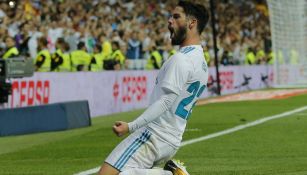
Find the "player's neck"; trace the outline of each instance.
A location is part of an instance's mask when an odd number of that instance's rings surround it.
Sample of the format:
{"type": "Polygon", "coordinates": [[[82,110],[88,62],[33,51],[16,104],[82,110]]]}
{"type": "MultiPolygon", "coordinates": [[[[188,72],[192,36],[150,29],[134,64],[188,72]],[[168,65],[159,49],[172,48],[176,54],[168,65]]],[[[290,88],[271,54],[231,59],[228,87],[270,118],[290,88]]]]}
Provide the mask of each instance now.
{"type": "Polygon", "coordinates": [[[198,37],[188,37],[182,42],[184,43],[180,44],[180,48],[183,47],[189,46],[192,45],[200,45],[200,38],[198,37]]]}

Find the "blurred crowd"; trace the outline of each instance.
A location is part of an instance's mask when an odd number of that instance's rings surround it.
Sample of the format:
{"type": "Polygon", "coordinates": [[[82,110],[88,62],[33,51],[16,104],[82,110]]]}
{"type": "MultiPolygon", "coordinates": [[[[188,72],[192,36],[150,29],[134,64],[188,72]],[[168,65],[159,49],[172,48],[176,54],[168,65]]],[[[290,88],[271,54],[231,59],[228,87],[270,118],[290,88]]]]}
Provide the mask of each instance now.
{"type": "MultiPolygon", "coordinates": [[[[178,0],[154,0],[148,1],[132,0],[12,0],[0,1],[0,58],[5,59],[18,55],[25,55],[34,60],[37,71],[85,71],[116,70],[133,68],[130,64],[138,59],[144,62],[140,69],[159,69],[164,61],[174,54],[178,48],[171,46],[167,22],[171,9],[178,0]]],[[[215,0],[216,6],[216,16],[217,22],[216,27],[218,35],[217,40],[219,60],[220,64],[225,65],[252,64],[271,64],[273,60],[271,50],[271,40],[267,5],[265,0],[215,0]]],[[[214,66],[214,53],[211,24],[209,22],[202,36],[203,46],[205,53],[205,58],[210,66],[214,66]]],[[[209,8],[209,0],[198,0],[198,2],[203,3],[209,8]]]]}

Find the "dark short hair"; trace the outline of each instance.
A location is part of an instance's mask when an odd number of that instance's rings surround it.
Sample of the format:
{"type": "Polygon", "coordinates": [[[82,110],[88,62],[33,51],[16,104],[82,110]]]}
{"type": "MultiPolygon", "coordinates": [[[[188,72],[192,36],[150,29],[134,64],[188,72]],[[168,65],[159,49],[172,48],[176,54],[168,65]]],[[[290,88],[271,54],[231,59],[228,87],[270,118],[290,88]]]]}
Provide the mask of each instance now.
{"type": "Polygon", "coordinates": [[[65,39],[62,37],[58,38],[57,39],[57,43],[62,44],[66,43],[65,42],[65,39]]]}
{"type": "Polygon", "coordinates": [[[81,48],[85,47],[85,43],[82,41],[80,41],[77,45],[78,50],[79,49],[83,49],[81,48]]]}
{"type": "Polygon", "coordinates": [[[113,41],[112,44],[114,44],[119,50],[120,46],[118,41],[117,41],[113,41]]]}
{"type": "Polygon", "coordinates": [[[46,47],[48,45],[48,41],[45,37],[41,37],[40,39],[39,37],[39,43],[43,44],[42,45],[46,47]]]}
{"type": "Polygon", "coordinates": [[[206,8],[201,4],[194,3],[187,1],[179,1],[177,5],[183,8],[184,12],[187,16],[191,16],[196,18],[198,22],[197,29],[199,34],[201,34],[205,27],[209,19],[209,14],[206,8]]]}
{"type": "Polygon", "coordinates": [[[95,48],[97,48],[98,52],[102,52],[102,46],[101,45],[97,43],[96,45],[95,43],[95,48]]]}

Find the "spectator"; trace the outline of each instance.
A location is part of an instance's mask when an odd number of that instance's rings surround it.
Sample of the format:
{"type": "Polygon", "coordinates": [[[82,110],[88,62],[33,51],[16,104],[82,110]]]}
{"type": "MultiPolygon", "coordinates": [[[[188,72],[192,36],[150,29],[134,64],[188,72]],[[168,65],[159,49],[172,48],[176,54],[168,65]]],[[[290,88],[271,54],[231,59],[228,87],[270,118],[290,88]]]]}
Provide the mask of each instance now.
{"type": "Polygon", "coordinates": [[[47,39],[43,37],[40,37],[38,43],[38,49],[40,50],[35,60],[35,71],[42,72],[48,72],[50,71],[51,63],[51,58],[50,53],[47,47],[48,43],[47,39]]]}
{"type": "Polygon", "coordinates": [[[92,56],[90,65],[89,70],[95,72],[102,71],[103,69],[103,63],[105,59],[105,55],[103,51],[102,53],[102,48],[100,44],[96,44],[93,50],[94,52],[92,56]]]}
{"type": "Polygon", "coordinates": [[[99,36],[99,40],[102,46],[102,51],[106,58],[109,59],[111,58],[112,50],[112,46],[110,42],[107,38],[105,34],[103,33],[99,36]]]}
{"type": "Polygon", "coordinates": [[[6,49],[3,55],[2,54],[0,58],[7,59],[13,57],[15,57],[19,55],[19,52],[16,46],[15,47],[15,42],[12,37],[8,36],[4,39],[5,41],[6,49]]]}
{"type": "Polygon", "coordinates": [[[117,62],[119,62],[121,69],[125,69],[125,61],[126,61],[125,57],[120,49],[120,46],[118,42],[114,41],[113,43],[112,41],[113,54],[112,52],[111,58],[115,60],[117,62]]]}
{"type": "Polygon", "coordinates": [[[155,69],[160,69],[160,68],[162,65],[162,57],[158,50],[157,49],[156,44],[153,43],[150,50],[150,56],[148,60],[147,61],[146,69],[150,70],[155,69]]]}
{"type": "Polygon", "coordinates": [[[27,54],[29,55],[28,41],[30,40],[29,32],[30,30],[29,22],[25,21],[27,22],[22,23],[19,27],[19,31],[15,36],[16,45],[18,49],[21,53],[21,54],[25,55],[27,54]]]}
{"type": "Polygon", "coordinates": [[[72,68],[71,67],[71,56],[69,52],[70,48],[69,49],[69,44],[66,42],[64,42],[63,44],[62,42],[61,49],[63,52],[62,56],[63,60],[63,62],[60,66],[59,64],[58,70],[59,68],[59,72],[70,72],[72,68]]]}
{"type": "Polygon", "coordinates": [[[138,34],[137,32],[133,32],[130,39],[129,38],[128,43],[127,53],[126,55],[128,59],[140,59],[141,57],[141,43],[138,38],[138,34]]]}
{"type": "Polygon", "coordinates": [[[256,62],[256,58],[254,50],[252,47],[249,47],[246,54],[245,60],[245,64],[250,65],[257,63],[256,62]]]}
{"type": "Polygon", "coordinates": [[[221,64],[225,66],[231,65],[235,64],[233,62],[232,56],[226,49],[223,53],[221,60],[221,64]]]}
{"type": "Polygon", "coordinates": [[[78,43],[78,50],[72,51],[71,54],[72,67],[72,71],[87,71],[91,61],[91,57],[86,51],[85,43],[81,41],[81,42],[78,43]]]}
{"type": "Polygon", "coordinates": [[[55,47],[56,45],[56,50],[51,56],[51,67],[50,71],[59,71],[59,67],[62,63],[63,65],[63,49],[62,51],[63,47],[64,43],[65,43],[64,38],[58,38],[55,47]]]}

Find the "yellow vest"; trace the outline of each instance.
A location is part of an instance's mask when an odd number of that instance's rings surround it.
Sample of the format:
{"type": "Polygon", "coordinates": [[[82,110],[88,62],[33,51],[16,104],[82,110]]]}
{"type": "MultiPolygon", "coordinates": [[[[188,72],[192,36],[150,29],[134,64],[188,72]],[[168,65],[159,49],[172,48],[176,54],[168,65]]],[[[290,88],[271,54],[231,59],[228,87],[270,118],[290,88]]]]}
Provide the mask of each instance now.
{"type": "Polygon", "coordinates": [[[275,55],[273,51],[271,51],[268,55],[268,64],[273,65],[275,60],[275,55]]]}
{"type": "Polygon", "coordinates": [[[4,54],[2,58],[5,60],[6,59],[12,57],[18,56],[19,54],[19,52],[17,48],[15,47],[11,47],[11,48],[7,50],[4,54]]]}
{"type": "Polygon", "coordinates": [[[147,61],[146,69],[149,70],[151,70],[155,68],[154,65],[154,61],[151,59],[154,58],[156,63],[157,63],[158,67],[161,68],[162,64],[162,58],[161,54],[157,51],[153,51],[152,53],[151,51],[151,55],[150,57],[147,61]]]}
{"type": "Polygon", "coordinates": [[[105,41],[104,43],[103,41],[102,47],[102,51],[108,59],[109,57],[110,59],[112,52],[112,46],[110,42],[109,41],[105,41]]]}
{"type": "Polygon", "coordinates": [[[99,54],[94,54],[93,59],[95,59],[96,64],[95,62],[95,64],[91,63],[91,71],[95,72],[102,71],[103,69],[103,62],[105,58],[105,55],[102,53],[97,53],[99,54]]]}
{"type": "Polygon", "coordinates": [[[58,69],[59,66],[59,64],[58,61],[59,63],[60,59],[62,59],[62,55],[63,55],[62,51],[59,49],[57,49],[56,52],[51,55],[51,70],[52,68],[53,70],[50,71],[58,72],[59,71],[59,67],[58,69]],[[52,66],[52,65],[53,62],[56,62],[57,64],[57,66],[54,70],[52,66]]]}
{"type": "Polygon", "coordinates": [[[76,51],[72,51],[71,54],[72,67],[72,71],[77,71],[77,67],[80,65],[83,65],[85,70],[88,70],[88,66],[89,66],[91,60],[91,56],[86,52],[82,50],[74,50],[76,51]]]}
{"type": "Polygon", "coordinates": [[[169,54],[168,58],[175,54],[177,52],[175,51],[177,50],[173,49],[169,51],[169,54]]]}
{"type": "Polygon", "coordinates": [[[204,57],[207,64],[208,65],[210,65],[210,59],[211,61],[210,55],[208,51],[204,51],[204,57]]]}
{"type": "Polygon", "coordinates": [[[64,53],[63,55],[62,53],[63,63],[58,67],[58,71],[61,72],[70,72],[71,70],[71,58],[69,53],[64,53]]]}
{"type": "Polygon", "coordinates": [[[117,61],[119,61],[120,65],[123,66],[125,62],[125,57],[122,53],[121,50],[117,49],[119,50],[114,51],[111,57],[113,59],[117,61]]]}
{"type": "Polygon", "coordinates": [[[51,56],[48,50],[46,49],[42,50],[38,53],[38,54],[35,60],[35,63],[40,62],[45,58],[45,59],[42,65],[38,68],[37,69],[36,71],[41,72],[48,72],[50,71],[51,61],[51,56]]]}
{"type": "Polygon", "coordinates": [[[264,50],[260,49],[262,50],[257,51],[256,56],[256,61],[260,63],[261,60],[265,57],[265,53],[264,50]]]}
{"type": "Polygon", "coordinates": [[[249,52],[246,54],[245,63],[246,64],[255,64],[256,58],[254,53],[253,52],[249,52]]]}
{"type": "Polygon", "coordinates": [[[284,60],[282,52],[280,51],[276,52],[279,54],[276,55],[276,53],[275,54],[272,50],[268,55],[268,64],[272,64],[270,65],[274,64],[276,57],[278,60],[278,64],[280,65],[284,64],[284,60]]]}

